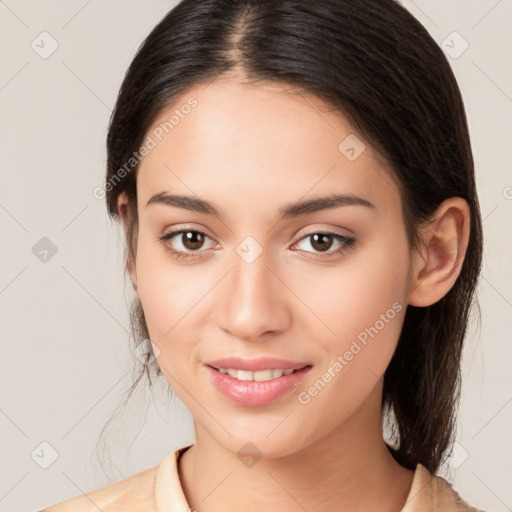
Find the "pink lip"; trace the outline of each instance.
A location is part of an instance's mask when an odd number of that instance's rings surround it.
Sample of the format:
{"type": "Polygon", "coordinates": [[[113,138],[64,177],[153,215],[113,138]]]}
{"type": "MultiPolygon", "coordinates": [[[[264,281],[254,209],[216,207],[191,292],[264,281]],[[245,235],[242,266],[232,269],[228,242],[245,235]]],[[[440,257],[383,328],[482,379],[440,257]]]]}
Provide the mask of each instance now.
{"type": "MultiPolygon", "coordinates": [[[[273,402],[285,393],[300,383],[311,368],[311,365],[300,368],[288,375],[266,381],[259,382],[253,381],[241,381],[219,371],[211,366],[206,365],[206,368],[213,383],[219,392],[236,403],[244,406],[255,407],[262,406],[273,402]]],[[[228,365],[227,368],[233,368],[244,369],[236,365],[232,366],[228,365]]],[[[274,366],[278,368],[286,369],[286,366],[274,366]]],[[[224,365],[226,360],[222,360],[224,365]]],[[[222,369],[226,366],[220,366],[222,369]]],[[[268,365],[264,368],[270,368],[268,365]]]]}
{"type": "Polygon", "coordinates": [[[204,364],[218,369],[223,368],[227,369],[230,368],[251,371],[256,371],[270,369],[292,369],[297,370],[309,365],[311,363],[300,362],[296,362],[275,358],[269,358],[245,359],[237,357],[229,357],[207,362],[204,364]]]}

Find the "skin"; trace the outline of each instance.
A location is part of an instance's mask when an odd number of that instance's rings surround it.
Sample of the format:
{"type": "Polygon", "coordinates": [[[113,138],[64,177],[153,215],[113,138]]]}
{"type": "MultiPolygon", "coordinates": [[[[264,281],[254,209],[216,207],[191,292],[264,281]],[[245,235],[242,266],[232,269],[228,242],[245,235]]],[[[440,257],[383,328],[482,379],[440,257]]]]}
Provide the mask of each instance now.
{"type": "MultiPolygon", "coordinates": [[[[127,262],[132,282],[139,295],[162,373],[193,415],[197,442],[180,458],[179,475],[188,503],[200,512],[233,510],[260,511],[397,511],[403,508],[414,474],[394,461],[383,440],[381,413],[382,377],[398,342],[407,305],[428,306],[447,294],[459,274],[469,235],[469,207],[462,198],[449,198],[439,206],[433,221],[420,229],[424,247],[414,252],[407,243],[398,187],[367,141],[365,150],[352,162],[337,149],[341,141],[356,131],[345,118],[311,95],[297,94],[279,84],[245,85],[235,77],[224,77],[206,86],[195,86],[159,115],[155,128],[192,96],[199,102],[141,162],[137,177],[139,227],[136,260],[127,262]],[[231,355],[247,358],[273,356],[314,365],[302,383],[272,404],[254,408],[233,403],[212,386],[204,362],[231,355]],[[372,326],[395,302],[403,307],[325,387],[305,405],[298,401],[298,393],[308,390],[367,327],[372,326]],[[279,220],[278,209],[295,201],[325,196],[334,192],[353,194],[374,203],[375,209],[353,204],[279,220]],[[215,204],[223,219],[164,204],[146,205],[150,197],[161,192],[196,196],[215,204]],[[208,235],[194,252],[180,234],[162,243],[158,237],[180,228],[203,231],[208,235]],[[235,249],[249,235],[255,239],[264,252],[250,264],[243,260],[235,249]],[[333,254],[344,245],[333,238],[318,248],[309,235],[322,232],[355,237],[355,245],[333,254]],[[252,467],[244,464],[236,454],[250,441],[262,456],[252,467]],[[198,257],[178,260],[165,248],[164,243],[198,257]]],[[[126,196],[120,195],[118,205],[125,228],[129,221],[126,196]]]]}

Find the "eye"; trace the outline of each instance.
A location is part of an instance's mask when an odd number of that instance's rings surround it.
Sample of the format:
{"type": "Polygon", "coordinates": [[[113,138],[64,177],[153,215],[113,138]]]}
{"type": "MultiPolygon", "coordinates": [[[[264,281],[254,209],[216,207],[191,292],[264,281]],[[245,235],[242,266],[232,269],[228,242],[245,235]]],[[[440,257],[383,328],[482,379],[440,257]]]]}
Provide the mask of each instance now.
{"type": "MultiPolygon", "coordinates": [[[[212,240],[207,234],[201,231],[192,229],[181,229],[169,233],[159,237],[166,250],[170,251],[175,258],[194,258],[200,255],[195,253],[205,252],[200,250],[204,245],[207,238],[212,240]],[[175,237],[177,242],[170,243],[175,237]]],[[[293,247],[297,246],[304,241],[311,240],[310,244],[320,257],[331,257],[343,252],[354,245],[356,241],[354,238],[328,232],[319,232],[309,234],[303,237],[293,247]],[[334,250],[328,250],[337,244],[338,248],[334,250]]]]}
{"type": "Polygon", "coordinates": [[[354,245],[356,241],[354,237],[348,237],[334,233],[324,232],[318,232],[309,234],[302,238],[295,246],[299,245],[302,241],[310,240],[310,246],[322,257],[324,257],[322,253],[326,254],[326,258],[343,252],[354,245]],[[338,248],[331,251],[328,250],[337,245],[338,243],[338,248]]]}
{"type": "Polygon", "coordinates": [[[178,258],[185,258],[196,257],[196,252],[204,252],[199,250],[204,245],[206,237],[212,239],[205,233],[199,230],[187,229],[183,229],[179,230],[176,230],[162,236],[159,239],[163,244],[165,248],[178,258]],[[173,247],[174,243],[169,243],[175,236],[177,241],[176,244],[177,248],[173,247]]]}

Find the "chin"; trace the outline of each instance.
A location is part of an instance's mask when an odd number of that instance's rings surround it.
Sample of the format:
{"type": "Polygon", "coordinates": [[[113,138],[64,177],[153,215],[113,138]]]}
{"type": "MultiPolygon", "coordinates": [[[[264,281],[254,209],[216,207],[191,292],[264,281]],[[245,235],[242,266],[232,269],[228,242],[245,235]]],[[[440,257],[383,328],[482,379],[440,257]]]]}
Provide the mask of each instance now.
{"type": "Polygon", "coordinates": [[[216,429],[216,433],[215,437],[218,443],[226,450],[236,455],[244,464],[246,459],[253,462],[262,458],[269,459],[274,459],[291,456],[297,453],[311,444],[313,440],[312,436],[306,435],[304,430],[303,425],[296,425],[297,435],[294,436],[290,425],[280,424],[276,421],[274,427],[270,428],[268,420],[261,423],[261,428],[248,428],[244,425],[232,430],[233,438],[223,430],[216,429]],[[303,438],[306,437],[307,441],[303,438]]]}

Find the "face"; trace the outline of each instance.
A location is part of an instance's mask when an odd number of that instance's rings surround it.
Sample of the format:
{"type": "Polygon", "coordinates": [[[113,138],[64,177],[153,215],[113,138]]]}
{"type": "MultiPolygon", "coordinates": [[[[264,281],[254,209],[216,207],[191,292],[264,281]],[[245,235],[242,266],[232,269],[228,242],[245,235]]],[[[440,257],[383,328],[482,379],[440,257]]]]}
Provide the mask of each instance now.
{"type": "Polygon", "coordinates": [[[152,138],[137,174],[139,230],[135,270],[133,275],[162,373],[194,417],[195,425],[234,453],[250,441],[268,457],[291,454],[343,427],[378,387],[398,341],[406,309],[409,286],[410,257],[398,188],[369,145],[345,119],[313,96],[294,94],[276,84],[251,86],[227,79],[191,89],[161,114],[147,134],[152,138]],[[335,196],[343,197],[335,204],[309,202],[335,196]],[[191,199],[171,200],[163,196],[186,196],[191,199]],[[296,370],[281,376],[277,369],[296,370]],[[215,362],[231,356],[240,360],[215,362]],[[215,367],[235,370],[226,374],[215,367]],[[263,358],[277,358],[284,361],[267,361],[263,358]],[[301,208],[292,205],[311,203],[301,208]]]}

